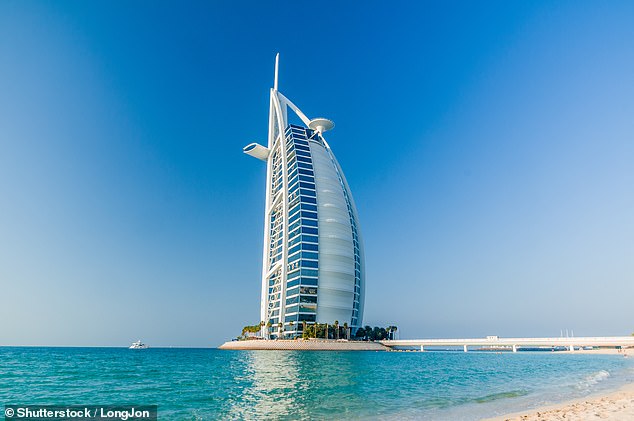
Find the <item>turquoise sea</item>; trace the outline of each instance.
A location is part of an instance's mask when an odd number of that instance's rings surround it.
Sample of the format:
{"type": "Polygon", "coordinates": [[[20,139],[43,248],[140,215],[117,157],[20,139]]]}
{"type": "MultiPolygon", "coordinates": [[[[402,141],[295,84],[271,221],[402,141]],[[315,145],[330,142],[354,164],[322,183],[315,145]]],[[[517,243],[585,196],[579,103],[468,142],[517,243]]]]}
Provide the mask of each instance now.
{"type": "Polygon", "coordinates": [[[545,352],[522,353],[444,352],[356,352],[224,351],[213,349],[162,349],[132,350],[117,348],[40,348],[0,347],[0,404],[157,404],[161,420],[268,419],[327,419],[331,420],[370,419],[473,420],[583,396],[613,388],[634,379],[634,361],[619,356],[575,355],[545,352]]]}

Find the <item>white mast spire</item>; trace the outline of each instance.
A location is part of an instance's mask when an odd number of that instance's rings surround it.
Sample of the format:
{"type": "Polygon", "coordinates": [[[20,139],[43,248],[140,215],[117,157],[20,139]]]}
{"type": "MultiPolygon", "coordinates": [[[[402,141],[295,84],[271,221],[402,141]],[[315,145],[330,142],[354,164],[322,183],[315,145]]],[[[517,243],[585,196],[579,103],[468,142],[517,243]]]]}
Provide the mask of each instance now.
{"type": "Polygon", "coordinates": [[[274,86],[274,90],[277,91],[278,89],[278,78],[279,60],[279,53],[276,54],[275,67],[274,86]]]}

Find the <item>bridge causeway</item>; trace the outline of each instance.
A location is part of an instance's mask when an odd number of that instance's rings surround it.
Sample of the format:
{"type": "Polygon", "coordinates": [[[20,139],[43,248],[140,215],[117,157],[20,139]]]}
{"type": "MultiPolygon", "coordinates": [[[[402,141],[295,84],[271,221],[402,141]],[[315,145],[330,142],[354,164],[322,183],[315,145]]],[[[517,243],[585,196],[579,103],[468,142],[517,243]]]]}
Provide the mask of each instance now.
{"type": "Polygon", "coordinates": [[[619,347],[634,347],[634,336],[590,337],[566,337],[522,338],[501,338],[497,336],[490,336],[483,338],[459,339],[422,339],[400,340],[386,340],[380,341],[381,344],[390,348],[397,347],[416,347],[423,351],[426,346],[432,347],[462,346],[465,353],[469,347],[504,347],[512,349],[515,353],[520,347],[564,347],[572,351],[577,347],[608,347],[612,348],[619,347]]]}

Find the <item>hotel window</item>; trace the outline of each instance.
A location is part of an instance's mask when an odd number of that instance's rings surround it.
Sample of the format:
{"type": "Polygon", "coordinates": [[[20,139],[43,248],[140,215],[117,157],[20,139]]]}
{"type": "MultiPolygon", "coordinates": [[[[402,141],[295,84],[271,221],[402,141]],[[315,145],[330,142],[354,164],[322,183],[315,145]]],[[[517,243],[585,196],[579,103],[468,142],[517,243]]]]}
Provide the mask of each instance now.
{"type": "Polygon", "coordinates": [[[310,218],[317,219],[317,213],[308,211],[302,211],[301,214],[302,218],[310,218]]]}
{"type": "Polygon", "coordinates": [[[301,237],[303,242],[307,242],[318,243],[318,237],[309,235],[302,235],[301,237]]]}
{"type": "Polygon", "coordinates": [[[302,227],[301,231],[303,232],[301,233],[317,235],[318,234],[318,230],[316,228],[306,227],[302,227]]]}
{"type": "Polygon", "coordinates": [[[306,267],[317,268],[318,266],[318,262],[316,261],[301,260],[301,265],[302,267],[306,267]]]}
{"type": "Polygon", "coordinates": [[[302,210],[307,210],[315,212],[317,212],[317,206],[313,204],[302,203],[301,206],[302,210]]]}
{"type": "Polygon", "coordinates": [[[310,244],[306,243],[301,245],[303,250],[318,251],[318,245],[316,244],[310,244]]]}
{"type": "Polygon", "coordinates": [[[300,189],[300,195],[303,196],[316,197],[316,194],[314,190],[302,189],[300,189]]]}
{"type": "Polygon", "coordinates": [[[309,252],[303,251],[301,254],[302,259],[305,258],[309,259],[313,259],[317,260],[318,258],[318,254],[313,252],[309,252]]]}
{"type": "Polygon", "coordinates": [[[295,252],[300,250],[301,245],[299,244],[293,247],[294,248],[289,249],[289,255],[291,255],[295,252]]]}
{"type": "Polygon", "coordinates": [[[317,294],[317,289],[316,287],[302,286],[299,288],[300,294],[317,294]]]}
{"type": "Polygon", "coordinates": [[[299,311],[302,312],[316,312],[317,308],[317,305],[315,304],[302,304],[304,305],[299,305],[299,311]]]}

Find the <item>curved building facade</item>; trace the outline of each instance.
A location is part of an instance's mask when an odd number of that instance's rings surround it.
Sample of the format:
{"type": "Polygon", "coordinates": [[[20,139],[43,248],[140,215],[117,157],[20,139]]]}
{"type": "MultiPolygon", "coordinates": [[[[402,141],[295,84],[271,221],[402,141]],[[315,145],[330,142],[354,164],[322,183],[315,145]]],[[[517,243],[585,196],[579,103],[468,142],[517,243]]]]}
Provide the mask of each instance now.
{"type": "Polygon", "coordinates": [[[322,133],[335,126],[327,119],[310,120],[290,101],[277,90],[277,58],[274,87],[271,91],[268,146],[252,143],[244,148],[244,152],[267,163],[266,197],[261,309],[261,320],[269,337],[293,337],[301,334],[303,323],[349,324],[353,332],[362,325],[363,313],[365,274],[363,248],[356,207],[342,170],[322,133]],[[288,112],[298,115],[302,125],[288,123],[288,112]]]}

